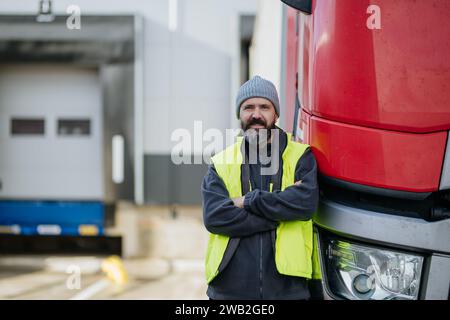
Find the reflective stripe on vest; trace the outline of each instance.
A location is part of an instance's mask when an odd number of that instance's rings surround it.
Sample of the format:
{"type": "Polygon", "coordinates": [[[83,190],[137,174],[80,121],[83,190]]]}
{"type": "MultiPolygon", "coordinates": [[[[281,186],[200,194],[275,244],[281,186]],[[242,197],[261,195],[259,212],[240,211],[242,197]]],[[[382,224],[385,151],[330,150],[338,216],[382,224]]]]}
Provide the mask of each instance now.
{"type": "MultiPolygon", "coordinates": [[[[313,237],[312,219],[305,221],[297,221],[281,222],[277,228],[276,232],[275,251],[275,260],[277,269],[280,274],[309,278],[320,278],[320,271],[318,263],[316,246],[313,237]]],[[[241,151],[242,137],[239,137],[237,142],[215,156],[211,159],[216,171],[223,181],[229,193],[229,198],[234,198],[242,196],[241,180],[241,165],[243,162],[243,157],[241,151]]],[[[298,161],[308,147],[308,145],[291,141],[291,135],[288,134],[288,142],[282,156],[282,182],[281,191],[294,184],[296,166],[298,161]]],[[[216,277],[219,272],[219,267],[223,257],[229,241],[229,237],[222,235],[210,234],[208,246],[207,248],[205,269],[207,282],[209,283],[216,277]]]]}

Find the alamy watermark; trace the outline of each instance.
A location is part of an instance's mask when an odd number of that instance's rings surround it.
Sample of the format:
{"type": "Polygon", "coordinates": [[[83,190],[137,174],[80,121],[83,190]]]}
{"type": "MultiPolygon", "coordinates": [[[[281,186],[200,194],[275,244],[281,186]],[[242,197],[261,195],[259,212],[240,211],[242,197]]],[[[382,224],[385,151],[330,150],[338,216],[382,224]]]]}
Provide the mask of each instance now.
{"type": "Polygon", "coordinates": [[[379,6],[377,5],[371,4],[373,5],[369,5],[366,12],[371,15],[367,18],[366,25],[369,30],[377,30],[381,29],[381,10],[379,6]]]}
{"type": "Polygon", "coordinates": [[[69,275],[66,281],[66,285],[67,289],[72,290],[80,290],[81,288],[81,277],[82,273],[81,271],[81,267],[77,265],[69,265],[66,270],[66,273],[69,274],[69,275]]]}
{"type": "Polygon", "coordinates": [[[184,128],[180,128],[173,131],[171,135],[171,142],[175,143],[171,150],[171,160],[174,165],[189,164],[211,164],[211,157],[219,153],[227,147],[236,142],[239,136],[246,141],[247,148],[240,148],[241,153],[240,157],[217,159],[217,161],[227,164],[236,163],[239,159],[248,164],[261,164],[261,175],[273,175],[278,171],[280,160],[280,129],[249,129],[245,131],[241,129],[226,129],[224,132],[216,128],[210,128],[204,131],[202,121],[194,121],[194,130],[190,131],[184,128]],[[201,151],[201,157],[193,157],[194,151],[201,151]]]}
{"type": "Polygon", "coordinates": [[[67,6],[66,12],[69,16],[66,20],[66,25],[69,30],[80,30],[81,28],[81,10],[79,6],[77,5],[72,5],[74,4],[67,6]]]}

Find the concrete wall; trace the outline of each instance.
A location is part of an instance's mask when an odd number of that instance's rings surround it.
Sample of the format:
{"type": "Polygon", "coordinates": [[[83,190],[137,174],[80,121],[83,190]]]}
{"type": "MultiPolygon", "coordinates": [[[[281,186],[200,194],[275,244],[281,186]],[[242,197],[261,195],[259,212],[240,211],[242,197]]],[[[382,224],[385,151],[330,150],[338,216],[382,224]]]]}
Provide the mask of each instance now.
{"type": "MultiPolygon", "coordinates": [[[[177,169],[176,175],[170,161],[170,150],[177,143],[170,140],[171,134],[176,128],[185,128],[192,131],[195,120],[203,120],[203,129],[214,128],[224,130],[235,124],[233,103],[239,80],[239,36],[238,23],[240,14],[255,14],[257,0],[177,0],[177,7],[176,29],[169,31],[169,0],[153,0],[149,1],[137,0],[76,0],[60,0],[52,2],[54,14],[65,14],[68,6],[74,4],[79,6],[82,14],[138,14],[144,17],[144,35],[145,39],[144,52],[144,128],[143,132],[144,164],[144,179],[152,179],[145,182],[145,202],[166,203],[161,194],[166,194],[166,198],[180,203],[200,203],[199,185],[206,165],[200,169],[188,164],[177,169]],[[178,177],[183,177],[183,185],[178,185],[176,194],[169,195],[175,183],[179,183],[178,177]],[[187,194],[182,193],[187,188],[187,194]]],[[[1,0],[0,5],[0,14],[36,14],[38,6],[38,0],[1,0]]],[[[192,150],[192,154],[199,154],[201,150],[192,150]]],[[[81,28],[84,22],[81,16],[81,28]]]]}
{"type": "MultiPolygon", "coordinates": [[[[257,14],[254,29],[253,40],[250,49],[250,76],[259,75],[272,81],[280,94],[281,54],[282,32],[282,7],[283,5],[281,1],[265,0],[258,0],[257,14]]],[[[284,106],[281,106],[281,113],[282,111],[284,106]]]]}

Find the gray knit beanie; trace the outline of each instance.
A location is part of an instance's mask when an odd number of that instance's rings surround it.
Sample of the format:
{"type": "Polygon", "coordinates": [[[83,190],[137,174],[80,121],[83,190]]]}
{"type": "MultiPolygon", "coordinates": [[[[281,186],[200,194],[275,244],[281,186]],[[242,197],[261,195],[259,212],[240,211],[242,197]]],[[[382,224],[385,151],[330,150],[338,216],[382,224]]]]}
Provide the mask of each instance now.
{"type": "Polygon", "coordinates": [[[237,118],[240,119],[240,107],[242,103],[246,100],[250,98],[257,97],[265,98],[271,101],[274,105],[276,114],[279,116],[280,109],[279,104],[279,100],[276,88],[272,82],[263,78],[259,76],[255,76],[246,82],[240,87],[236,100],[237,114],[237,118]]]}

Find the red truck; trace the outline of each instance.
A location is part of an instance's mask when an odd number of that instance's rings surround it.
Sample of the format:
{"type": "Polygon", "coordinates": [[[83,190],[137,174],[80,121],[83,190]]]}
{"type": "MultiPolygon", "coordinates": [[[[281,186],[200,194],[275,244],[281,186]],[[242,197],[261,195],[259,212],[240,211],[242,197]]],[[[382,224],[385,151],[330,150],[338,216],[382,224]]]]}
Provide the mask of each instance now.
{"type": "Polygon", "coordinates": [[[286,102],[286,122],[298,140],[311,145],[319,166],[320,206],[314,218],[325,299],[449,299],[450,281],[450,0],[415,1],[409,0],[281,0],[287,5],[283,21],[282,82],[281,92],[286,102]]]}

